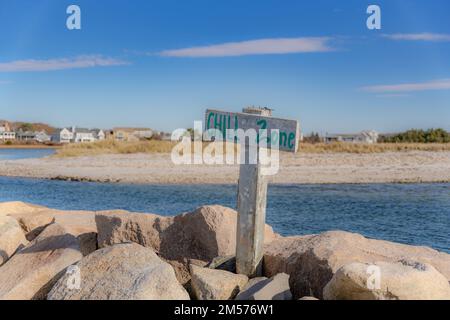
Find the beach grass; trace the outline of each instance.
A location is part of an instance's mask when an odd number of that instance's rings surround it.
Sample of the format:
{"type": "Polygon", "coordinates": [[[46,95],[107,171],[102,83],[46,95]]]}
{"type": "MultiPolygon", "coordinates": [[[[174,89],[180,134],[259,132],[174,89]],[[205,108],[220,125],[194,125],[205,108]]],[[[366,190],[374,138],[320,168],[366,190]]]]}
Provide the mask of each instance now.
{"type": "MultiPolygon", "coordinates": [[[[154,140],[147,141],[125,142],[110,140],[106,140],[90,143],[68,144],[57,150],[55,157],[70,157],[87,156],[107,154],[125,154],[146,153],[150,154],[159,153],[170,153],[176,144],[175,142],[154,140]]],[[[327,144],[323,143],[300,143],[299,148],[299,153],[350,153],[357,154],[372,153],[395,152],[420,151],[450,151],[450,143],[443,144],[423,143],[391,143],[369,144],[335,143],[331,143],[327,144]]],[[[205,147],[209,143],[203,143],[205,147]]]]}
{"type": "Polygon", "coordinates": [[[299,152],[308,153],[353,153],[357,154],[372,153],[395,152],[420,151],[450,151],[450,143],[384,143],[370,144],[348,143],[337,142],[335,143],[319,143],[315,144],[311,143],[300,143],[299,152]]]}

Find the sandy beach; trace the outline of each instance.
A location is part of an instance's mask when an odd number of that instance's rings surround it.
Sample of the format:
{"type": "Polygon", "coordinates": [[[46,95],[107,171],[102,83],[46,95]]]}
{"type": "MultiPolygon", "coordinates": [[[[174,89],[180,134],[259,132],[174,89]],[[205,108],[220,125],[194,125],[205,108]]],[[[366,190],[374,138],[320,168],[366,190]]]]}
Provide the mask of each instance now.
{"type": "MultiPolygon", "coordinates": [[[[210,165],[173,165],[169,154],[131,154],[112,155],[105,155],[65,158],[50,157],[39,159],[7,160],[0,161],[0,176],[9,176],[52,179],[123,183],[156,184],[229,184],[236,183],[238,178],[238,166],[210,165]]],[[[277,175],[270,177],[270,182],[282,184],[305,183],[311,184],[326,183],[417,183],[450,182],[450,152],[446,151],[440,152],[410,151],[412,152],[393,152],[366,154],[332,153],[312,154],[282,154],[280,170],[277,175]]]]}

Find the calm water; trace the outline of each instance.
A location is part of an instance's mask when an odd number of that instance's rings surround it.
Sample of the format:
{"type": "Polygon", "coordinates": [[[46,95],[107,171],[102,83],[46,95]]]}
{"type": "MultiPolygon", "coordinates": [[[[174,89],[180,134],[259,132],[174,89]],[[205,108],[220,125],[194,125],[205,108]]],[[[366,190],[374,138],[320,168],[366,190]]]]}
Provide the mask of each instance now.
{"type": "MultiPolygon", "coordinates": [[[[297,185],[269,186],[267,221],[278,232],[284,235],[293,235],[308,234],[338,229],[360,233],[368,237],[383,239],[410,244],[430,246],[450,253],[450,184],[419,184],[415,185],[385,184],[369,185],[297,185]]],[[[122,209],[139,212],[149,212],[167,215],[172,215],[188,211],[205,204],[219,204],[235,208],[236,198],[236,187],[227,185],[204,186],[182,185],[126,185],[55,181],[0,177],[0,201],[14,201],[19,200],[61,209],[80,209],[91,210],[122,209]]]]}
{"type": "Polygon", "coordinates": [[[15,160],[19,159],[40,158],[45,157],[50,155],[54,153],[54,149],[0,149],[0,160],[15,160]]]}

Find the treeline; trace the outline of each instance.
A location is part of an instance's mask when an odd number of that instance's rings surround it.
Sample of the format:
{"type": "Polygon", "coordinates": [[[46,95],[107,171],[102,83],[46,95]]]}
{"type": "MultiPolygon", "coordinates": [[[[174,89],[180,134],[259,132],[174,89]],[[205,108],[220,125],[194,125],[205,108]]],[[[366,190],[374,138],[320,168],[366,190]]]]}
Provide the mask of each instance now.
{"type": "Polygon", "coordinates": [[[450,133],[442,129],[437,129],[421,130],[413,129],[405,132],[390,136],[380,135],[378,142],[381,143],[450,143],[450,133]]]}

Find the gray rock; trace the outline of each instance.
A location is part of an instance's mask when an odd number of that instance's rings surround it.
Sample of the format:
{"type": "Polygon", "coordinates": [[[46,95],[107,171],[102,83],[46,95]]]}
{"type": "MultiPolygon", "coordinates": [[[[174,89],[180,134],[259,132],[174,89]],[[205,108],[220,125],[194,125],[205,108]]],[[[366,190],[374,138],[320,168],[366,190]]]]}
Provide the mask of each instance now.
{"type": "Polygon", "coordinates": [[[269,279],[263,277],[250,280],[249,284],[240,292],[236,298],[236,300],[292,300],[292,295],[290,291],[289,284],[289,275],[284,273],[280,273],[269,279]]]}
{"type": "Polygon", "coordinates": [[[48,300],[188,300],[189,296],[185,289],[177,282],[173,268],[167,263],[163,261],[150,249],[134,243],[123,243],[101,249],[85,257],[75,265],[80,280],[78,288],[71,285],[74,274],[70,272],[65,274],[56,284],[48,295],[48,300]]]}

